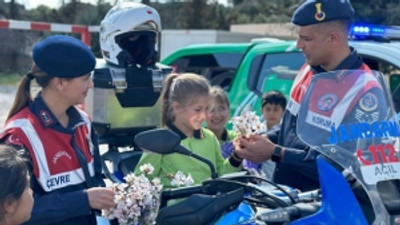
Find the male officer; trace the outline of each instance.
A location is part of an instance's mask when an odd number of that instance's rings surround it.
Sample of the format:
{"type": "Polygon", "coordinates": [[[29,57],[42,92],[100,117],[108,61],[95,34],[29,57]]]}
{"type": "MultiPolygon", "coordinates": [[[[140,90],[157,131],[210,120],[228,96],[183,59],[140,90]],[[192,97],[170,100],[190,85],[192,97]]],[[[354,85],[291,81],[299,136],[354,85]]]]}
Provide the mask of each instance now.
{"type": "MultiPolygon", "coordinates": [[[[348,0],[308,0],[301,5],[294,13],[291,21],[298,26],[298,35],[297,48],[301,49],[306,59],[306,63],[300,70],[295,80],[290,94],[290,98],[285,112],[280,130],[275,130],[273,135],[278,135],[278,139],[277,144],[273,143],[267,138],[255,135],[248,140],[241,138],[235,140],[236,154],[243,158],[249,159],[254,162],[262,162],[270,158],[277,163],[273,178],[276,183],[288,185],[300,189],[302,192],[319,188],[319,183],[315,159],[318,153],[309,149],[311,148],[300,140],[296,132],[298,110],[311,79],[314,74],[330,71],[347,69],[348,70],[369,70],[368,66],[362,62],[361,58],[357,55],[356,50],[348,45],[348,32],[354,12],[353,8],[348,0]]],[[[360,112],[365,114],[372,113],[367,110],[371,109],[375,106],[366,106],[366,111],[360,112]]],[[[367,101],[361,97],[358,106],[362,106],[367,101]]]]}

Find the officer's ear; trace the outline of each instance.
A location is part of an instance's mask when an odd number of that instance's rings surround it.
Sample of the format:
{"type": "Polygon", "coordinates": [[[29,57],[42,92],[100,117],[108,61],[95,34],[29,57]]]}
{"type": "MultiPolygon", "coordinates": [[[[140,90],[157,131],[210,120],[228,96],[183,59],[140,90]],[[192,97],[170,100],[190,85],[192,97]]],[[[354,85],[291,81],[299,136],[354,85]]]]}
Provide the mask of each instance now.
{"type": "Polygon", "coordinates": [[[50,81],[53,82],[55,87],[56,87],[57,90],[62,91],[64,89],[63,84],[63,83],[67,82],[65,81],[61,78],[57,77],[55,77],[50,81]]]}
{"type": "Polygon", "coordinates": [[[336,45],[337,44],[341,42],[342,42],[343,38],[343,37],[341,33],[337,31],[332,31],[332,33],[331,31],[329,35],[328,39],[329,37],[329,42],[336,45]]]}

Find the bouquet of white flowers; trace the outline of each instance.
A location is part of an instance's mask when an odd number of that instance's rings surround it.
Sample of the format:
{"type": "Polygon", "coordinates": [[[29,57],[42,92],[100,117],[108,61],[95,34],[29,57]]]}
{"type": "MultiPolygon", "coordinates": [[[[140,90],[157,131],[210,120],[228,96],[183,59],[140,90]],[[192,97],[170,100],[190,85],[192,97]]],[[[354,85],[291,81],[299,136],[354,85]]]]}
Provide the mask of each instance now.
{"type": "Polygon", "coordinates": [[[265,123],[262,123],[259,116],[254,112],[252,111],[245,111],[242,115],[235,117],[231,118],[229,122],[233,124],[233,129],[242,136],[246,137],[247,138],[252,134],[258,134],[262,133],[266,131],[266,127],[265,123]]]}
{"type": "MultiPolygon", "coordinates": [[[[150,181],[148,175],[152,174],[154,170],[153,166],[149,164],[145,164],[140,167],[142,174],[136,175],[132,173],[124,177],[126,183],[113,184],[112,188],[113,188],[115,195],[115,207],[107,210],[102,210],[102,216],[108,219],[118,219],[119,224],[124,225],[138,225],[136,224],[144,225],[155,224],[155,220],[157,216],[158,210],[160,203],[160,194],[163,187],[160,178],[155,178],[150,181]]],[[[179,170],[176,175],[169,176],[172,185],[177,186],[191,186],[194,182],[190,174],[186,176],[179,170]]]]}

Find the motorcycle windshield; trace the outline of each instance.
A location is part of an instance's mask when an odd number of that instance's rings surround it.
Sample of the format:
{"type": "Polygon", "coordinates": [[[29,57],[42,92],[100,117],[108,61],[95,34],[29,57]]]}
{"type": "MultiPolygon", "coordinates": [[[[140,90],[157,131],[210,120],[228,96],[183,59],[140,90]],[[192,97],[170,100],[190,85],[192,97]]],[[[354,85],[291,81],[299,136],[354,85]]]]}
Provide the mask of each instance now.
{"type": "Polygon", "coordinates": [[[392,101],[392,97],[382,74],[376,71],[348,70],[340,70],[314,75],[310,79],[310,84],[305,93],[298,114],[297,133],[302,140],[316,150],[343,168],[346,173],[350,173],[361,182],[369,195],[374,205],[375,213],[381,214],[379,220],[388,221],[388,218],[384,218],[387,214],[378,193],[377,183],[400,178],[399,145],[399,125],[392,101]]]}

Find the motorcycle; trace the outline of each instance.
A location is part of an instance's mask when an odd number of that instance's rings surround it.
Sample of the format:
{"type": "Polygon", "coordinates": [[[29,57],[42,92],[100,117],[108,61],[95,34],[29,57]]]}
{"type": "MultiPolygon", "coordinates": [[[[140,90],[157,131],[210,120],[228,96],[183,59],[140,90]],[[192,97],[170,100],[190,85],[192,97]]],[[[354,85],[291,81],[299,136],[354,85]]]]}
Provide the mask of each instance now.
{"type": "Polygon", "coordinates": [[[192,153],[179,144],[179,137],[169,130],[159,129],[140,133],[135,138],[135,142],[142,150],[162,154],[178,153],[199,159],[210,166],[211,178],[196,186],[162,191],[162,202],[156,224],[291,224],[295,225],[312,224],[368,224],[379,225],[400,224],[400,195],[399,182],[400,178],[399,141],[400,131],[391,96],[382,74],[376,71],[343,70],[314,75],[304,97],[298,113],[297,133],[300,139],[309,145],[312,151],[317,151],[320,155],[316,158],[320,183],[320,189],[311,192],[301,193],[294,189],[269,182],[262,178],[245,173],[219,177],[212,163],[192,153]],[[169,200],[187,198],[169,207],[165,202],[169,200]]]}
{"type": "Polygon", "coordinates": [[[234,173],[219,177],[213,164],[208,160],[194,153],[180,145],[180,137],[175,133],[167,129],[157,129],[140,133],[135,138],[135,142],[142,150],[160,154],[171,154],[175,153],[187,155],[195,158],[205,163],[210,167],[211,175],[211,179],[206,180],[200,185],[171,189],[162,190],[160,209],[156,224],[235,224],[239,221],[246,221],[250,219],[255,215],[251,205],[260,204],[266,205],[271,208],[275,208],[285,206],[289,206],[288,202],[295,202],[294,198],[297,197],[297,192],[275,184],[259,176],[253,175],[246,171],[234,173]],[[167,205],[170,200],[182,199],[187,198],[171,206],[167,205]],[[259,186],[263,182],[269,182],[269,191],[266,191],[266,187],[262,188],[259,186]],[[279,192],[285,195],[280,197],[279,192]]]}

